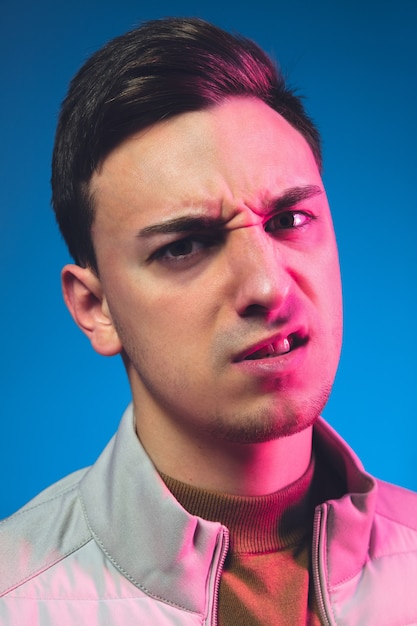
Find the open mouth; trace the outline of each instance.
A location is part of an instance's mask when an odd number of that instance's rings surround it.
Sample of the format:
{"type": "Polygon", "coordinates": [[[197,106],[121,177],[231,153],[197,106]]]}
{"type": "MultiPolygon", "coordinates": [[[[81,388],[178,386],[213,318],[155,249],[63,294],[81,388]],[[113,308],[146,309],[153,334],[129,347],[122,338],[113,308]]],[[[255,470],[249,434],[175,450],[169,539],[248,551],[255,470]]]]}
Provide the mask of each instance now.
{"type": "Polygon", "coordinates": [[[297,333],[293,333],[283,338],[278,338],[270,343],[242,356],[239,360],[256,360],[280,357],[307,343],[307,338],[297,333]]]}

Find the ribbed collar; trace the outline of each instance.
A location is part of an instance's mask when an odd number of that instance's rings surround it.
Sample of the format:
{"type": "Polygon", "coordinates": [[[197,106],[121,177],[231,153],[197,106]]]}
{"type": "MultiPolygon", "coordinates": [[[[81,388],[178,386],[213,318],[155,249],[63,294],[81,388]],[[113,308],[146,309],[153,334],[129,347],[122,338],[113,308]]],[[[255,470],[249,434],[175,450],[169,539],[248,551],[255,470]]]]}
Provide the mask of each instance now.
{"type": "Polygon", "coordinates": [[[281,550],[298,543],[312,526],[314,511],[314,504],[312,496],[312,483],[314,471],[314,458],[313,456],[308,468],[300,479],[283,489],[269,495],[252,497],[235,496],[202,489],[180,482],[164,474],[160,474],[168,488],[180,504],[191,514],[210,521],[217,521],[228,528],[230,537],[230,550],[235,553],[264,553],[281,550]]]}

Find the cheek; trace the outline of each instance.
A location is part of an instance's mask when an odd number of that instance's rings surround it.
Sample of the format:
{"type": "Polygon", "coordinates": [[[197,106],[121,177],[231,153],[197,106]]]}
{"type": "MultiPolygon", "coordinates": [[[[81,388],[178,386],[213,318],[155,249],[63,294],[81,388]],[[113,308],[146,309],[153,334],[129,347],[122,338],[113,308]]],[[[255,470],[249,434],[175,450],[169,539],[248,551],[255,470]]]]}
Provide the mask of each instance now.
{"type": "Polygon", "coordinates": [[[331,242],[328,243],[327,250],[327,254],[324,254],[323,261],[320,265],[319,271],[316,277],[318,282],[326,292],[326,298],[331,309],[335,314],[339,312],[339,316],[340,314],[342,306],[342,296],[340,268],[338,252],[336,243],[333,232],[329,233],[329,239],[331,236],[331,242]]]}
{"type": "Polygon", "coordinates": [[[342,293],[340,277],[340,273],[337,264],[329,278],[329,282],[327,288],[326,301],[325,303],[326,309],[327,329],[325,329],[329,335],[327,340],[330,344],[330,351],[338,363],[342,344],[343,326],[343,314],[342,293]]]}
{"type": "Polygon", "coordinates": [[[140,304],[143,313],[150,321],[152,325],[163,326],[167,325],[167,331],[173,334],[177,328],[178,332],[186,331],[204,333],[205,329],[211,328],[218,318],[220,309],[224,306],[225,294],[221,292],[221,288],[215,285],[217,277],[207,272],[195,279],[176,285],[174,280],[160,285],[156,289],[155,285],[150,285],[140,304]]]}
{"type": "Polygon", "coordinates": [[[321,341],[327,345],[327,350],[338,354],[341,346],[343,321],[342,294],[340,272],[337,250],[335,246],[329,246],[327,254],[322,257],[320,262],[315,267],[316,269],[310,278],[311,280],[310,284],[314,285],[313,290],[313,300],[316,305],[316,310],[319,316],[317,321],[320,335],[322,336],[321,341]]]}
{"type": "Polygon", "coordinates": [[[333,315],[335,322],[336,327],[342,327],[343,319],[343,311],[342,288],[341,280],[340,271],[338,263],[338,259],[336,258],[333,268],[333,275],[331,276],[330,287],[330,296],[332,305],[333,315]]]}
{"type": "Polygon", "coordinates": [[[158,352],[158,358],[163,358],[164,353],[168,353],[174,350],[183,354],[191,351],[204,342],[204,338],[208,333],[211,316],[205,313],[205,304],[200,297],[194,296],[189,290],[179,293],[152,294],[146,289],[132,296],[132,291],[125,293],[123,297],[119,297],[113,307],[114,315],[122,342],[129,342],[130,346],[134,345],[136,352],[142,350],[158,352]]]}

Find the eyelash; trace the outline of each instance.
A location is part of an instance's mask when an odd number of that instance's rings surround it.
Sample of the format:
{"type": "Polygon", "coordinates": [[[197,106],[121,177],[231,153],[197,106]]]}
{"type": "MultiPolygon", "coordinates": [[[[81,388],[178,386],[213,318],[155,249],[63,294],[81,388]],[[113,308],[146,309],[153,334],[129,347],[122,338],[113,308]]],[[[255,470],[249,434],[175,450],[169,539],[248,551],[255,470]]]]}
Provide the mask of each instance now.
{"type": "Polygon", "coordinates": [[[298,216],[299,221],[301,216],[302,223],[295,223],[291,225],[280,225],[282,227],[275,229],[279,231],[286,230],[294,230],[302,228],[316,218],[310,213],[302,211],[295,211],[288,210],[277,214],[271,217],[266,223],[265,232],[275,232],[270,226],[270,224],[285,217],[291,216],[294,221],[297,221],[296,217],[298,216]]]}
{"type": "MultiPolygon", "coordinates": [[[[204,250],[215,247],[224,241],[226,234],[223,232],[212,236],[206,235],[192,234],[174,241],[162,247],[152,254],[148,261],[159,260],[168,263],[184,263],[191,260],[198,255],[204,250]],[[190,243],[192,248],[195,243],[199,244],[198,249],[172,256],[166,256],[176,247],[177,249],[190,243]]],[[[294,211],[288,210],[277,214],[268,219],[265,224],[265,232],[273,234],[277,232],[296,230],[303,228],[316,218],[312,214],[301,211],[294,211]],[[272,224],[281,219],[290,216],[295,222],[297,215],[300,222],[300,215],[302,223],[284,224],[277,228],[273,228],[272,224]]]]}
{"type": "Polygon", "coordinates": [[[157,250],[149,259],[151,261],[156,259],[168,263],[179,263],[189,261],[204,250],[211,248],[219,244],[225,237],[212,237],[194,234],[181,238],[170,243],[157,250]],[[192,248],[195,243],[199,244],[198,249],[190,252],[185,252],[182,254],[167,256],[167,254],[175,248],[179,248],[188,244],[191,244],[192,248]]]}

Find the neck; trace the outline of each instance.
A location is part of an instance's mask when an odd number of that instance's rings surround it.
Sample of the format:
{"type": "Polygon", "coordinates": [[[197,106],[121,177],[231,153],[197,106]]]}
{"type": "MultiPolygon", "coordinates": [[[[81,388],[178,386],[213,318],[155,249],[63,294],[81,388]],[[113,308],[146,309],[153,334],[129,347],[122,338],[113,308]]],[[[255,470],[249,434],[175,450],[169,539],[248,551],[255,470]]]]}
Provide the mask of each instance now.
{"type": "Polygon", "coordinates": [[[306,471],[310,463],[312,448],[312,426],[292,435],[263,443],[243,444],[233,443],[205,435],[200,437],[168,428],[161,429],[139,418],[136,425],[137,434],[148,454],[159,471],[181,482],[212,491],[242,496],[259,496],[273,493],[284,488],[298,480],[306,471]]]}
{"type": "Polygon", "coordinates": [[[230,550],[235,553],[267,553],[285,549],[298,543],[305,535],[307,530],[311,525],[314,512],[314,492],[312,486],[314,471],[314,454],[308,468],[301,478],[285,488],[268,495],[253,497],[231,495],[198,488],[178,481],[162,473],[161,477],[178,502],[191,514],[207,520],[219,522],[229,530],[230,550]]]}

